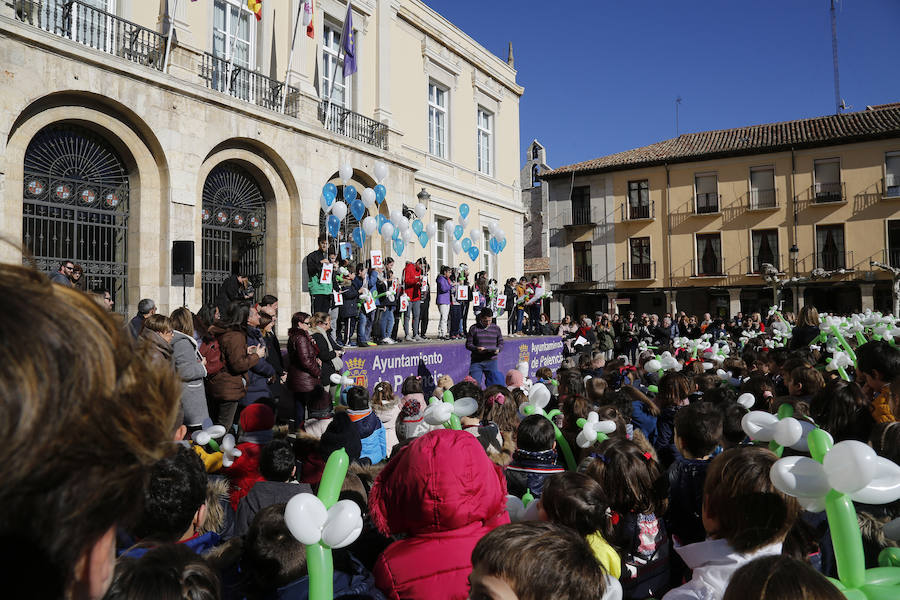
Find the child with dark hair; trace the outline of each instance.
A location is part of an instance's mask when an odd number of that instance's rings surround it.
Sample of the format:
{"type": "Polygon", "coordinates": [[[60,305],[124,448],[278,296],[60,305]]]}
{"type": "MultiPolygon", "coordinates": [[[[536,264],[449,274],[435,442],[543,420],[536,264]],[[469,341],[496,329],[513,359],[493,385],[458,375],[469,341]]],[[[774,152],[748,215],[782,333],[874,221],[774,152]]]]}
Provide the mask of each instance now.
{"type": "Polygon", "coordinates": [[[666,481],[655,459],[630,441],[610,439],[598,445],[595,458],[587,465],[586,474],[599,483],[611,515],[611,530],[609,540],[620,552],[623,567],[620,579],[626,599],[641,599],[651,596],[658,597],[667,589],[669,582],[669,544],[666,526],[661,516],[666,510],[666,481]]]}
{"type": "Polygon", "coordinates": [[[553,474],[563,473],[565,469],[557,463],[555,433],[553,425],[545,416],[536,414],[524,417],[517,430],[516,441],[517,447],[510,464],[505,469],[508,493],[521,498],[529,489],[535,498],[539,498],[542,493],[545,480],[553,474]]]}
{"type": "Polygon", "coordinates": [[[540,513],[541,519],[574,529],[578,534],[586,539],[595,557],[606,573],[617,579],[621,576],[621,560],[615,548],[607,541],[610,536],[613,517],[608,515],[604,491],[599,483],[586,474],[575,472],[565,472],[548,478],[540,502],[540,513]]]}
{"type": "Polygon", "coordinates": [[[866,443],[875,423],[869,409],[867,400],[862,390],[857,383],[838,380],[831,383],[813,397],[810,402],[810,416],[818,426],[832,435],[835,443],[846,440],[856,440],[866,443]]]}
{"type": "Polygon", "coordinates": [[[135,557],[143,556],[154,543],[182,543],[198,554],[205,552],[219,543],[220,537],[216,532],[199,533],[206,518],[207,475],[202,462],[195,452],[186,447],[179,447],[175,454],[159,461],[152,467],[144,492],[143,512],[134,528],[134,535],[142,541],[142,545],[126,550],[125,555],[135,557]]]}
{"type": "Polygon", "coordinates": [[[742,419],[749,411],[744,407],[736,402],[723,402],[717,406],[722,415],[722,433],[721,446],[725,449],[741,445],[748,439],[742,427],[742,419]]]}
{"type": "Polygon", "coordinates": [[[221,587],[218,574],[203,559],[185,545],[169,543],[148,550],[141,557],[122,557],[117,561],[112,582],[103,600],[177,600],[218,600],[221,596],[221,587]]]}
{"type": "Polygon", "coordinates": [[[246,533],[254,517],[259,511],[267,506],[286,502],[295,495],[301,493],[312,493],[312,489],[307,483],[299,483],[294,480],[296,472],[296,459],[292,445],[288,440],[278,439],[270,442],[262,449],[259,462],[259,470],[264,479],[254,484],[250,491],[240,502],[237,513],[234,535],[242,535],[246,533]]]}
{"type": "Polygon", "coordinates": [[[824,576],[806,562],[787,556],[767,556],[753,560],[736,570],[732,576],[722,600],[758,600],[762,598],[769,600],[845,600],[845,596],[824,576]]]}
{"type": "Polygon", "coordinates": [[[750,446],[728,449],[711,461],[705,482],[702,517],[708,540],[675,549],[693,572],[691,581],[669,592],[663,600],[690,600],[722,597],[734,572],[740,567],[756,558],[781,554],[783,540],[797,518],[799,507],[797,500],[782,493],[771,482],[769,473],[777,457],[766,448],[750,446]]]}
{"type": "Polygon", "coordinates": [[[409,376],[402,382],[401,389],[402,399],[400,412],[396,426],[397,436],[400,443],[413,438],[419,437],[435,428],[424,422],[424,412],[427,406],[424,396],[421,376],[409,376]]]}
{"type": "Polygon", "coordinates": [[[586,540],[570,528],[547,522],[526,522],[501,526],[484,536],[475,547],[470,558],[473,568],[470,578],[471,589],[468,598],[478,599],[531,600],[604,600],[620,597],[618,583],[597,566],[586,540]]]}
{"type": "Polygon", "coordinates": [[[702,396],[696,402],[705,401],[717,406],[727,403],[735,403],[738,397],[738,394],[734,387],[724,382],[710,389],[702,396]]]}
{"type": "Polygon", "coordinates": [[[824,380],[821,373],[817,370],[811,367],[805,367],[801,366],[793,369],[785,380],[793,403],[802,402],[808,405],[813,396],[821,391],[824,387],[824,380]]]}
{"type": "Polygon", "coordinates": [[[369,395],[367,389],[361,386],[353,386],[347,391],[348,415],[358,431],[362,446],[360,458],[369,460],[372,464],[376,464],[387,458],[386,436],[381,421],[373,411],[369,403],[369,395]]]}
{"type": "Polygon", "coordinates": [[[722,437],[722,413],[708,401],[683,407],[675,417],[675,444],[679,452],[667,473],[669,484],[669,507],[665,517],[669,532],[680,545],[691,544],[702,541],[706,536],[702,519],[702,509],[704,482],[708,468],[722,437]]]}
{"type": "Polygon", "coordinates": [[[675,459],[677,452],[674,435],[674,419],[677,412],[683,407],[688,405],[688,398],[692,391],[691,380],[685,375],[679,372],[668,372],[660,379],[659,388],[656,400],[660,410],[660,414],[657,420],[657,432],[654,444],[663,467],[667,468],[675,459]]]}
{"type": "MultiPolygon", "coordinates": [[[[275,504],[262,509],[251,524],[244,542],[243,568],[249,575],[245,592],[248,599],[300,600],[309,597],[309,579],[304,545],[293,537],[284,520],[285,504],[275,504]]],[[[333,588],[334,598],[351,597],[384,600],[384,595],[375,587],[373,575],[345,549],[332,550],[334,563],[333,588]]]]}
{"type": "Polygon", "coordinates": [[[857,369],[864,392],[868,393],[872,401],[871,407],[872,415],[876,423],[890,422],[897,420],[898,399],[891,391],[890,383],[900,376],[900,350],[882,340],[865,343],[856,350],[857,360],[857,369]]]}

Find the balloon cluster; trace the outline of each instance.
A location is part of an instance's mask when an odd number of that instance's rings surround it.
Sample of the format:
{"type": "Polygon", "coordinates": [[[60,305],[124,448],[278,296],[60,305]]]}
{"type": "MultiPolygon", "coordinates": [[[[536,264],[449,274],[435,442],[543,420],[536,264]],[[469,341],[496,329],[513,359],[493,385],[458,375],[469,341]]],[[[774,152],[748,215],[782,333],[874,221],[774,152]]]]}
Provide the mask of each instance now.
{"type": "Polygon", "coordinates": [[[303,493],[292,497],[285,507],[285,522],[292,535],[306,546],[306,557],[309,576],[309,600],[331,600],[333,596],[333,557],[330,549],[344,547],[354,542],[362,532],[363,522],[359,506],[351,500],[337,500],[349,465],[349,457],[342,447],[330,454],[326,463],[317,495],[303,493]]]}
{"type": "Polygon", "coordinates": [[[588,448],[596,442],[602,442],[608,439],[608,434],[616,431],[616,425],[614,421],[605,420],[600,422],[598,413],[591,411],[588,415],[588,419],[580,418],[576,421],[577,426],[582,428],[576,438],[576,444],[582,448],[588,448]]]}
{"type": "MultiPolygon", "coordinates": [[[[378,183],[372,188],[365,187],[361,193],[350,182],[354,173],[352,166],[346,162],[339,167],[339,176],[344,187],[342,200],[337,200],[338,188],[332,183],[327,183],[323,188],[320,202],[323,212],[327,215],[326,226],[329,236],[339,237],[341,224],[349,211],[360,224],[350,232],[350,237],[356,245],[361,247],[369,236],[373,235],[383,223],[371,215],[366,216],[366,212],[380,206],[386,198],[386,188],[382,182],[388,174],[387,166],[379,161],[374,167],[375,178],[378,183]]],[[[388,237],[393,233],[392,229],[388,237]]]]}
{"type": "Polygon", "coordinates": [[[477,401],[470,397],[464,397],[454,401],[453,393],[449,390],[445,390],[441,400],[432,397],[429,404],[424,413],[425,422],[433,426],[443,425],[447,429],[461,430],[460,418],[469,416],[477,411],[477,401]]]}
{"type": "Polygon", "coordinates": [[[570,471],[575,471],[578,467],[568,442],[554,422],[553,418],[562,413],[557,409],[548,413],[543,410],[549,403],[551,396],[549,389],[543,383],[539,383],[532,386],[527,401],[520,406],[520,413],[523,417],[535,414],[539,414],[544,416],[549,419],[554,428],[555,438],[565,460],[567,467],[570,471]]]}
{"type": "Polygon", "coordinates": [[[778,457],[782,456],[785,446],[800,451],[807,451],[807,442],[809,434],[817,427],[812,423],[805,420],[799,420],[793,417],[794,412],[792,406],[788,404],[783,404],[779,407],[777,416],[763,411],[751,411],[744,415],[741,422],[742,429],[751,440],[769,442],[769,447],[778,457]]]}

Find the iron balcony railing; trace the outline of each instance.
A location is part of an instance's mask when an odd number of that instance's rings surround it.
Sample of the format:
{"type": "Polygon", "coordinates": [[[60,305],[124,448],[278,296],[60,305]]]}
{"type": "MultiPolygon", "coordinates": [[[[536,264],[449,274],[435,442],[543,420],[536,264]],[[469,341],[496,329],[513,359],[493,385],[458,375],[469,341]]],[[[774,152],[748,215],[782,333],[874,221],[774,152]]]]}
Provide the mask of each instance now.
{"type": "Polygon", "coordinates": [[[575,265],[573,269],[573,282],[578,283],[583,283],[595,281],[593,274],[593,265],[575,265]]]}
{"type": "Polygon", "coordinates": [[[656,261],[649,261],[651,262],[633,263],[629,265],[626,263],[622,263],[622,270],[626,280],[650,280],[656,278],[656,261]]]}
{"type": "Polygon", "coordinates": [[[571,206],[571,220],[569,224],[574,226],[587,225],[591,225],[592,223],[591,207],[589,203],[577,203],[573,202],[571,206]]]}
{"type": "MultiPolygon", "coordinates": [[[[209,53],[203,53],[200,67],[200,76],[205,82],[207,87],[270,110],[281,111],[282,95],[286,92],[284,83],[238,65],[209,53]]],[[[289,87],[288,93],[296,92],[297,88],[289,87]]]]}
{"type": "Polygon", "coordinates": [[[696,214],[710,214],[719,212],[719,205],[720,195],[716,193],[698,193],[695,197],[696,214]]]}
{"type": "Polygon", "coordinates": [[[623,220],[632,220],[651,219],[655,218],[655,202],[651,201],[652,202],[634,205],[630,203],[626,203],[623,208],[625,214],[623,220]]]}
{"type": "Polygon", "coordinates": [[[44,30],[112,55],[159,70],[163,69],[166,37],[158,33],[78,0],[15,0],[16,16],[19,20],[44,30]]]}
{"type": "Polygon", "coordinates": [[[786,263],[781,255],[759,254],[758,255],[747,258],[747,269],[745,272],[748,274],[761,274],[763,270],[761,266],[765,263],[771,264],[776,269],[780,271],[785,267],[786,263]]]}
{"type": "Polygon", "coordinates": [[[816,254],[816,267],[829,271],[852,268],[853,264],[853,251],[839,251],[819,250],[816,254]]]}
{"type": "Polygon", "coordinates": [[[763,209],[777,208],[778,205],[776,189],[754,189],[750,191],[748,199],[748,208],[752,210],[763,209]]]}
{"type": "Polygon", "coordinates": [[[318,109],[318,118],[321,123],[326,124],[329,130],[352,139],[363,142],[387,151],[388,133],[387,125],[333,103],[326,107],[327,102],[320,102],[318,109]],[[326,119],[327,113],[330,113],[330,117],[326,119]]]}
{"type": "Polygon", "coordinates": [[[815,203],[822,203],[841,202],[845,200],[844,186],[844,182],[831,182],[829,183],[816,183],[811,188],[811,197],[813,197],[815,203]]]}
{"type": "Polygon", "coordinates": [[[696,259],[692,259],[692,277],[723,277],[725,274],[722,265],[722,257],[718,256],[716,262],[718,264],[704,264],[705,261],[697,261],[696,259]]]}

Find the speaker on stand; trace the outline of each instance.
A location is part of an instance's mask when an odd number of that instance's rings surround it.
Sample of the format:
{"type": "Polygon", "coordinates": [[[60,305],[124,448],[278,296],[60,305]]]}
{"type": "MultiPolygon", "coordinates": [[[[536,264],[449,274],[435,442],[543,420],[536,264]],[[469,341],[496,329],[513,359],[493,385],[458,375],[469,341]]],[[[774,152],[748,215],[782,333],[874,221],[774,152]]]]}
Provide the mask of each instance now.
{"type": "Polygon", "coordinates": [[[173,241],[172,254],[172,271],[173,275],[182,275],[183,283],[183,306],[186,306],[186,296],[187,276],[194,274],[194,240],[180,240],[178,241],[173,241]]]}

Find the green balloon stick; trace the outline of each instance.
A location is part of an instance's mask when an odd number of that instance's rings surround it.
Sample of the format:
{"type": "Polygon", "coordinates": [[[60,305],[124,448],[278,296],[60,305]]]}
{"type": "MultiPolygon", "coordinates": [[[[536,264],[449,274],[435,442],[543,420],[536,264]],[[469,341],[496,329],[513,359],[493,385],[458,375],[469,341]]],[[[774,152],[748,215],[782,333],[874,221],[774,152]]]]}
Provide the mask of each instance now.
{"type": "MultiPolygon", "coordinates": [[[[333,583],[334,571],[332,550],[319,542],[305,547],[306,551],[309,579],[309,600],[333,600],[333,583]]],[[[327,509],[336,504],[349,464],[349,458],[347,452],[342,448],[335,451],[328,457],[319,487],[317,495],[327,509]]]]}

